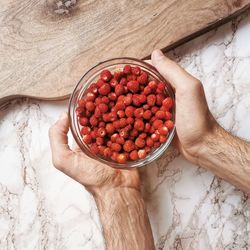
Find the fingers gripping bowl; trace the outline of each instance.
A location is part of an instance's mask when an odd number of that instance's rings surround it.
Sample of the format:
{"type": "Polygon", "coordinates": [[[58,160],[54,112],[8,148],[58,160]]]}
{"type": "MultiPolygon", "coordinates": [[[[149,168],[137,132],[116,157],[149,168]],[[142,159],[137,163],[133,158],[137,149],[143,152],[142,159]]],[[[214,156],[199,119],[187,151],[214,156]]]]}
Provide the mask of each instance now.
{"type": "Polygon", "coordinates": [[[153,66],[143,61],[132,58],[115,58],[101,63],[90,69],[80,80],[76,86],[71,96],[69,105],[70,127],[74,138],[82,151],[92,158],[113,167],[120,168],[140,167],[153,161],[159,157],[169,146],[173,138],[175,131],[174,121],[175,113],[174,93],[171,87],[153,66]]]}

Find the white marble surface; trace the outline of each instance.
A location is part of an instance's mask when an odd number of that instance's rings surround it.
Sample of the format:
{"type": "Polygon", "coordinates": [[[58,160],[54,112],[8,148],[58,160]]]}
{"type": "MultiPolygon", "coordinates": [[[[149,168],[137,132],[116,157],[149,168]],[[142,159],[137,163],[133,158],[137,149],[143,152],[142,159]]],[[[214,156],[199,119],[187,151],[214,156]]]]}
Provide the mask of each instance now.
{"type": "MultiPolygon", "coordinates": [[[[19,100],[8,103],[0,112],[0,249],[87,249],[104,249],[100,225],[94,201],[84,188],[52,167],[47,131],[49,127],[67,107],[67,101],[59,102],[43,102],[31,100],[19,100]]],[[[250,199],[240,191],[231,185],[217,178],[212,174],[189,163],[180,156],[174,149],[168,151],[164,157],[142,171],[145,197],[152,226],[157,249],[202,249],[250,249],[250,199]]],[[[169,54],[203,82],[209,105],[213,114],[224,127],[240,137],[250,139],[250,12],[226,25],[186,44],[169,54]]]]}

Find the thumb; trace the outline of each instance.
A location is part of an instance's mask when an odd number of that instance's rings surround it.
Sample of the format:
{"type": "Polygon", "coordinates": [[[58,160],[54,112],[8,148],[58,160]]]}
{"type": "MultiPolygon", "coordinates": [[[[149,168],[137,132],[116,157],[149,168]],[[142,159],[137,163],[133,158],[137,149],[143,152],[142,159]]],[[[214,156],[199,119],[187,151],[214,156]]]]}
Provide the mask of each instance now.
{"type": "Polygon", "coordinates": [[[162,75],[176,90],[177,92],[180,88],[181,89],[185,88],[194,81],[198,80],[191,75],[175,62],[166,57],[161,51],[162,50],[154,50],[151,56],[151,60],[153,65],[162,75]]]}

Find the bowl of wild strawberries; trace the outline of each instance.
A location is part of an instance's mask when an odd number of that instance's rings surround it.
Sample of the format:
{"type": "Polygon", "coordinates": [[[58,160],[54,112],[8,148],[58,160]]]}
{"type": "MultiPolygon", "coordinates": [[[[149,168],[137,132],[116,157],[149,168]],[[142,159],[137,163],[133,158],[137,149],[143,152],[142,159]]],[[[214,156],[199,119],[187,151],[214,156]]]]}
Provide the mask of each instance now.
{"type": "Polygon", "coordinates": [[[174,93],[171,87],[153,66],[143,61],[132,58],[115,58],[101,63],[90,69],[81,79],[75,88],[72,94],[69,105],[70,127],[74,138],[82,151],[91,157],[110,166],[119,168],[140,167],[158,158],[169,146],[174,135],[175,129],[175,112],[174,93]]]}

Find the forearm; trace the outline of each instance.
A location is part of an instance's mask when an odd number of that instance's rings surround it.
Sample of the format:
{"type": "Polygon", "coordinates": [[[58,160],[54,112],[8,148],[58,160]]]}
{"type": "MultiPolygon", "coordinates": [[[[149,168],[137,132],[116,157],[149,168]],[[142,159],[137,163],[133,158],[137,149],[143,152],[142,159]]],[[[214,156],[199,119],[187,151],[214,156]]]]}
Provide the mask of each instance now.
{"type": "Polygon", "coordinates": [[[132,250],[140,250],[142,249],[147,250],[151,250],[155,249],[153,239],[152,233],[149,221],[144,202],[142,198],[141,194],[138,190],[130,188],[115,188],[114,190],[106,192],[104,195],[97,195],[95,198],[99,212],[101,222],[103,227],[103,231],[107,250],[132,250]]]}
{"type": "Polygon", "coordinates": [[[233,184],[237,187],[249,194],[250,194],[250,143],[240,139],[232,135],[226,131],[217,124],[212,134],[207,137],[205,142],[205,146],[201,148],[198,159],[198,164],[203,167],[211,171],[218,176],[233,184]]]}

